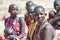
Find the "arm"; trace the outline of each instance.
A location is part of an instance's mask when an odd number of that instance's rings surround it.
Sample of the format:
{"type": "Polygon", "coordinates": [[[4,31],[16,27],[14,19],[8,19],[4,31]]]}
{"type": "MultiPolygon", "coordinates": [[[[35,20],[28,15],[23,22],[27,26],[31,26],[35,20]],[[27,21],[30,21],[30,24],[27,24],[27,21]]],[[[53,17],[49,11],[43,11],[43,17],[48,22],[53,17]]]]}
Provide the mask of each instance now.
{"type": "Polygon", "coordinates": [[[25,29],[26,24],[25,23],[24,18],[21,18],[21,20],[22,26],[21,24],[22,28],[21,26],[22,30],[21,28],[21,33],[18,37],[19,39],[20,37],[20,39],[24,37],[25,29]]]}
{"type": "Polygon", "coordinates": [[[4,20],[4,24],[6,28],[6,22],[8,19],[8,18],[4,20]]]}
{"type": "Polygon", "coordinates": [[[53,40],[54,36],[54,29],[51,25],[47,25],[45,28],[45,40],[53,40]]]}

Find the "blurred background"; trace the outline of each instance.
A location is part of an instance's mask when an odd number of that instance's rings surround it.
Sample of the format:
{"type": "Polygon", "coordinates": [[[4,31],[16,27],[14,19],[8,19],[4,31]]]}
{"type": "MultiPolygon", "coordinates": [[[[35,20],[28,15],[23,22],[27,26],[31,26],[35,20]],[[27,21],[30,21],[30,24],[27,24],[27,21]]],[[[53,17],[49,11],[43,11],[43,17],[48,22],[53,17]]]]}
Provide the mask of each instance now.
{"type": "Polygon", "coordinates": [[[20,11],[18,16],[20,16],[24,17],[25,12],[26,14],[26,8],[25,10],[26,3],[27,1],[31,1],[36,4],[39,5],[41,5],[45,8],[47,15],[50,10],[54,10],[54,8],[53,4],[54,0],[0,0],[0,36],[3,36],[5,34],[3,33],[4,27],[4,20],[1,20],[6,18],[9,17],[8,8],[10,4],[17,4],[19,8],[19,12],[20,11]]]}

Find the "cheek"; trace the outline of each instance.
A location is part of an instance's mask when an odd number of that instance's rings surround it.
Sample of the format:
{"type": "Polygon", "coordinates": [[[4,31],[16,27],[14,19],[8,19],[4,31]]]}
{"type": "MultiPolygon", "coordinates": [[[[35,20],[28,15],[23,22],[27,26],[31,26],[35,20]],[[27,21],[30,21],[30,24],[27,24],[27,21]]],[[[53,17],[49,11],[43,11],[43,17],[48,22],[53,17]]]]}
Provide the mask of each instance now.
{"type": "Polygon", "coordinates": [[[45,15],[40,16],[43,18],[45,18],[45,15]]]}
{"type": "Polygon", "coordinates": [[[39,16],[34,17],[37,19],[38,17],[39,16]]]}
{"type": "Polygon", "coordinates": [[[58,10],[58,6],[55,6],[55,9],[58,10]]]}
{"type": "Polygon", "coordinates": [[[15,11],[12,11],[12,13],[15,13],[15,11]]]}
{"type": "Polygon", "coordinates": [[[11,14],[15,13],[13,12],[15,11],[10,11],[11,14]]]}
{"type": "Polygon", "coordinates": [[[59,25],[60,25],[60,22],[56,23],[59,25]]]}

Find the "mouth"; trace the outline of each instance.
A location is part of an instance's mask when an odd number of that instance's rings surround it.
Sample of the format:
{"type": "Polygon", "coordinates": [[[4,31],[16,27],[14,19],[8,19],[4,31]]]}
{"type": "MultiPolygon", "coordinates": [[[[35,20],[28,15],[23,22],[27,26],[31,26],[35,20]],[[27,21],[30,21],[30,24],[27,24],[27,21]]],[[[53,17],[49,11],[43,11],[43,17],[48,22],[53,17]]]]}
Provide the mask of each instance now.
{"type": "Polygon", "coordinates": [[[38,21],[43,21],[43,18],[38,18],[38,21]]]}

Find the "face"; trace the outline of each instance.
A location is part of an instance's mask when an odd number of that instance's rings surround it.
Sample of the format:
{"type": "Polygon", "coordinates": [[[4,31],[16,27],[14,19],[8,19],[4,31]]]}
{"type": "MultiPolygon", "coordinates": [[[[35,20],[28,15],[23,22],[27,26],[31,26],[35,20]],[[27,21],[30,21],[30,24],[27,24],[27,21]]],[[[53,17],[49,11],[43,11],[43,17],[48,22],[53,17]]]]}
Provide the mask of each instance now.
{"type": "Polygon", "coordinates": [[[18,9],[16,8],[10,10],[10,15],[14,17],[15,16],[18,14],[18,9]]]}
{"type": "Polygon", "coordinates": [[[35,16],[35,20],[37,20],[41,22],[45,19],[45,11],[44,11],[40,9],[39,8],[36,12],[35,16]]]}
{"type": "Polygon", "coordinates": [[[50,13],[49,11],[49,18],[51,18],[51,19],[55,17],[55,12],[51,11],[50,13]]]}
{"type": "Polygon", "coordinates": [[[29,8],[29,12],[33,13],[34,9],[37,5],[35,4],[31,5],[29,8]]]}
{"type": "Polygon", "coordinates": [[[31,8],[30,7],[26,7],[26,9],[29,13],[33,13],[31,8]]]}
{"type": "Polygon", "coordinates": [[[54,7],[56,11],[59,11],[60,3],[59,1],[55,1],[54,3],[54,7]]]}
{"type": "Polygon", "coordinates": [[[36,4],[32,4],[28,6],[26,6],[26,10],[30,13],[33,13],[34,9],[36,6],[36,4]]]}

